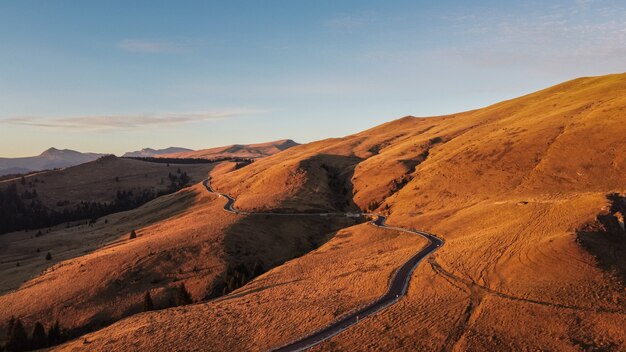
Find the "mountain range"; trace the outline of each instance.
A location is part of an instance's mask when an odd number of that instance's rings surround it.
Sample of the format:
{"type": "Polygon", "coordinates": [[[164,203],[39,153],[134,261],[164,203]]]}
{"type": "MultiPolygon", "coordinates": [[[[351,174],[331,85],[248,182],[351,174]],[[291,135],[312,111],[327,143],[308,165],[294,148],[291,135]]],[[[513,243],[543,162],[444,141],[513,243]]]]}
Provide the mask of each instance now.
{"type": "Polygon", "coordinates": [[[254,144],[236,144],[222,147],[218,147],[194,151],[190,151],[169,153],[165,153],[159,156],[161,157],[178,158],[194,158],[211,159],[223,157],[229,157],[250,158],[255,159],[269,156],[298,145],[299,144],[290,139],[285,139],[276,141],[254,144]]]}
{"type": "Polygon", "coordinates": [[[181,153],[188,152],[192,152],[194,150],[180,147],[168,147],[170,148],[160,149],[145,148],[138,151],[126,152],[122,157],[153,157],[165,154],[181,153]]]}
{"type": "MultiPolygon", "coordinates": [[[[179,158],[196,158],[209,159],[227,157],[235,157],[256,159],[269,156],[299,144],[289,139],[270,142],[245,145],[232,145],[195,151],[191,149],[179,147],[172,147],[161,149],[144,148],[138,151],[126,152],[122,157],[156,157],[179,158]]],[[[84,153],[67,149],[49,148],[38,156],[14,158],[0,158],[0,176],[26,173],[50,169],[63,168],[77,165],[95,160],[109,154],[91,153],[84,153]]]]}

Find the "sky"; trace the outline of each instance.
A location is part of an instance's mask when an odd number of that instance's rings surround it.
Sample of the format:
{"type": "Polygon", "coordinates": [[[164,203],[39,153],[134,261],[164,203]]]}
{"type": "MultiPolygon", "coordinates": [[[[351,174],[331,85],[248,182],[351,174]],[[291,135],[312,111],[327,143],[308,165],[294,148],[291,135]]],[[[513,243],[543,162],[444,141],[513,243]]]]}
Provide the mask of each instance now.
{"type": "Polygon", "coordinates": [[[196,149],[239,143],[251,143],[290,138],[302,143],[351,134],[406,115],[432,116],[474,109],[535,91],[574,78],[626,71],[626,4],[623,0],[521,1],[323,1],[208,1],[120,1],[0,0],[0,158],[35,155],[50,147],[118,154],[147,147],[158,148],[178,146],[196,149]]]}

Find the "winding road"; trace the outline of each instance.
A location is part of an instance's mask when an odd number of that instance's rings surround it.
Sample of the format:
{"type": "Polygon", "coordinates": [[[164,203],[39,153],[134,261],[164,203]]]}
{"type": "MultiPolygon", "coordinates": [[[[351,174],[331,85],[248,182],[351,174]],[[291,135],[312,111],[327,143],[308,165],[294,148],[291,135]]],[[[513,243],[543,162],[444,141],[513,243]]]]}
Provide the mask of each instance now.
{"type": "Polygon", "coordinates": [[[226,194],[217,192],[210,187],[210,179],[206,179],[203,184],[208,191],[226,199],[224,210],[230,213],[240,215],[262,215],[285,216],[344,216],[351,217],[366,216],[375,218],[371,224],[380,228],[414,234],[425,238],[429,243],[396,270],[391,279],[387,292],[381,297],[362,308],[339,319],[324,327],[305,336],[280,347],[271,350],[275,352],[288,352],[305,350],[318,344],[336,335],[366,318],[377,313],[395,303],[406,294],[414,270],[421,261],[444,244],[443,240],[427,232],[394,227],[385,225],[386,217],[380,214],[368,213],[295,213],[248,212],[240,211],[234,208],[235,199],[226,194]]]}

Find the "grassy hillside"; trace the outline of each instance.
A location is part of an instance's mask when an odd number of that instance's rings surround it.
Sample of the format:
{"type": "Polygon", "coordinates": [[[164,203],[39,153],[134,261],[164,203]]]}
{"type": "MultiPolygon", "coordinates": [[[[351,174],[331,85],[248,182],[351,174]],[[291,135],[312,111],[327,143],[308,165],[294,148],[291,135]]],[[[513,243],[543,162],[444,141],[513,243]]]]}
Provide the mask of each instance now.
{"type": "Polygon", "coordinates": [[[110,156],[91,162],[60,170],[49,171],[25,177],[25,185],[19,178],[0,182],[0,187],[5,187],[10,184],[16,184],[19,192],[36,190],[39,200],[46,206],[57,210],[74,205],[82,201],[99,202],[114,201],[117,190],[141,190],[166,191],[170,183],[168,174],[179,175],[179,170],[187,173],[193,183],[198,182],[206,177],[213,166],[209,164],[188,164],[182,165],[172,164],[168,165],[141,161],[110,156]]]}
{"type": "MultiPolygon", "coordinates": [[[[415,271],[407,296],[395,305],[334,337],[312,350],[416,350],[439,351],[490,350],[626,350],[626,292],[618,274],[602,266],[602,251],[590,251],[594,246],[580,246],[580,230],[597,221],[598,214],[613,214],[607,194],[623,194],[626,181],[626,74],[578,79],[493,106],[453,115],[425,118],[406,117],[348,137],[325,140],[295,147],[237,170],[222,167],[214,176],[215,187],[238,198],[236,206],[248,210],[297,211],[369,209],[389,213],[389,224],[427,230],[447,240],[445,246],[415,271]]],[[[222,350],[235,348],[260,350],[279,345],[318,328],[384,292],[390,273],[423,244],[418,238],[389,231],[379,231],[367,224],[341,230],[319,249],[283,264],[223,298],[179,309],[172,309],[138,315],[86,336],[87,345],[81,340],[59,347],[63,350],[158,349],[166,348],[222,350]]],[[[285,256],[294,250],[264,250],[265,246],[278,245],[272,234],[283,233],[279,238],[302,239],[303,231],[316,232],[316,223],[271,223],[263,230],[261,218],[235,218],[198,193],[197,213],[185,218],[185,232],[201,230],[198,235],[212,243],[223,237],[222,246],[211,253],[237,248],[240,254],[266,253],[268,257],[285,256]],[[266,240],[264,247],[247,243],[266,240]]],[[[170,219],[147,233],[177,239],[184,238],[167,229],[180,221],[170,219]]],[[[18,298],[29,284],[14,293],[0,297],[2,305],[23,307],[18,298]]],[[[197,255],[176,262],[183,267],[194,261],[197,255]]],[[[132,244],[117,250],[133,254],[137,249],[132,244]]],[[[208,262],[221,257],[202,252],[201,257],[208,262]]],[[[588,236],[605,236],[603,231],[588,231],[588,236]]],[[[625,253],[611,256],[612,261],[626,258],[625,253]]],[[[335,223],[332,230],[349,225],[335,223]]],[[[155,254],[163,247],[155,242],[155,254]]],[[[120,268],[112,264],[111,273],[120,268]]]]}
{"type": "Polygon", "coordinates": [[[143,296],[149,291],[156,308],[161,309],[176,305],[176,291],[180,284],[185,285],[193,301],[200,301],[221,295],[229,289],[237,288],[240,280],[249,280],[254,271],[269,269],[315,248],[328,239],[337,230],[354,224],[354,219],[313,217],[305,219],[283,219],[259,217],[242,218],[222,212],[223,200],[208,193],[201,183],[173,194],[161,197],[135,210],[110,215],[94,224],[67,228],[60,226],[41,236],[24,236],[23,232],[0,236],[0,265],[2,293],[0,297],[0,322],[7,322],[12,316],[19,317],[29,328],[39,321],[48,327],[58,320],[63,328],[74,334],[101,328],[119,319],[143,311],[143,296]],[[238,276],[234,288],[229,281],[232,269],[245,274],[247,279],[238,276]],[[136,229],[137,238],[130,238],[129,232],[136,229]],[[52,253],[52,260],[44,259],[47,253],[52,253]]]}
{"type": "Polygon", "coordinates": [[[0,182],[0,233],[25,229],[32,230],[78,220],[89,220],[115,212],[132,209],[162,194],[171,193],[185,186],[206,178],[213,164],[160,164],[119,158],[108,156],[95,161],[64,169],[38,173],[0,182]]]}
{"type": "MultiPolygon", "coordinates": [[[[406,299],[312,350],[500,350],[504,349],[601,350],[625,350],[626,296],[619,272],[605,271],[603,255],[609,255],[610,268],[623,268],[625,236],[604,240],[600,237],[583,248],[576,232],[601,214],[611,213],[607,195],[615,192],[623,194],[626,181],[626,73],[601,77],[582,78],[486,108],[453,115],[428,118],[406,117],[352,136],[311,143],[262,160],[215,181],[220,190],[237,195],[240,208],[308,210],[315,208],[337,209],[330,174],[320,164],[332,165],[333,172],[351,191],[352,201],[362,209],[371,208],[390,213],[389,223],[425,229],[445,238],[447,243],[436,255],[417,269],[406,299]],[[604,250],[587,251],[600,243],[604,250]]],[[[281,267],[249,285],[259,289],[242,292],[228,301],[212,302],[184,312],[163,312],[128,320],[90,337],[98,350],[113,333],[118,337],[115,346],[127,346],[131,339],[148,348],[163,343],[194,348],[193,341],[221,339],[215,350],[238,343],[244,335],[247,348],[267,350],[326,324],[332,318],[320,316],[320,307],[299,296],[313,291],[326,309],[340,311],[360,306],[360,296],[337,301],[333,293],[348,283],[351,287],[389,275],[375,270],[355,270],[344,254],[345,264],[324,266],[325,275],[312,282],[299,280],[331,259],[316,261],[317,251],[297,261],[300,273],[281,267]],[[176,327],[183,320],[194,324],[184,335],[155,333],[176,327]],[[224,321],[219,311],[244,313],[246,318],[224,321]],[[282,287],[273,287],[272,282],[292,282],[287,289],[297,298],[287,299],[282,287]],[[140,330],[149,319],[153,333],[140,330]],[[304,323],[296,317],[312,317],[304,323]],[[222,323],[206,324],[216,318],[222,323]],[[290,306],[288,314],[280,308],[290,306]]],[[[370,250],[371,255],[389,250],[380,243],[370,250]]],[[[348,246],[358,243],[354,238],[340,240],[336,238],[329,243],[344,242],[348,246]]],[[[606,231],[595,231],[586,236],[606,236],[606,231]]],[[[372,256],[370,266],[380,261],[372,256]]]]}

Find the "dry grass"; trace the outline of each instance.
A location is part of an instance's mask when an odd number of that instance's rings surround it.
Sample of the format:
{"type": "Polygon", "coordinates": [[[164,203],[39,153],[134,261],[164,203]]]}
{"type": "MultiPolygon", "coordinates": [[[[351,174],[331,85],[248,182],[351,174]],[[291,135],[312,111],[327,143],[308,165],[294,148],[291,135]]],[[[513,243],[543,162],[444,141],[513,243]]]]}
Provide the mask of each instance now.
{"type": "MultiPolygon", "coordinates": [[[[216,176],[215,187],[238,197],[237,207],[248,209],[308,210],[365,207],[382,202],[378,210],[390,213],[390,224],[426,229],[447,239],[444,247],[429,261],[419,265],[406,298],[371,319],[367,319],[316,348],[322,350],[534,350],[626,349],[623,327],[626,319],[625,290],[614,278],[600,269],[593,257],[576,243],[574,231],[607,207],[606,193],[622,192],[626,179],[626,74],[580,79],[486,108],[454,115],[421,119],[407,117],[352,136],[302,145],[259,161],[247,167],[216,176]],[[337,188],[348,187],[344,205],[337,201],[337,188]]],[[[75,350],[145,349],[214,350],[257,350],[275,346],[326,324],[339,314],[379,296],[385,289],[389,273],[421,246],[420,239],[362,225],[344,230],[318,250],[282,265],[222,300],[132,317],[87,337],[90,345],[78,340],[60,348],[75,350]]],[[[283,228],[285,240],[311,226],[287,222],[283,228]]],[[[249,219],[229,233],[244,233],[260,225],[260,219],[249,219]]],[[[206,216],[230,219],[217,205],[206,205],[206,216]]],[[[250,237],[240,236],[230,248],[242,247],[250,237]]],[[[262,232],[271,249],[271,225],[262,232]]],[[[275,251],[285,256],[289,250],[275,251]]]]}
{"type": "Polygon", "coordinates": [[[322,243],[328,233],[354,224],[354,219],[311,217],[304,219],[286,219],[259,217],[244,218],[222,212],[223,200],[207,192],[202,185],[198,185],[155,200],[135,210],[110,216],[106,225],[102,219],[94,227],[82,226],[69,229],[59,229],[41,237],[23,238],[7,237],[7,250],[2,252],[3,283],[11,290],[0,297],[0,321],[7,321],[12,316],[19,317],[29,326],[39,321],[49,324],[58,319],[63,327],[72,329],[88,327],[96,329],[129,315],[141,312],[144,292],[150,291],[157,308],[171,306],[175,287],[183,282],[197,302],[221,289],[219,278],[229,265],[244,263],[250,266],[259,260],[268,268],[311,250],[318,243],[322,243]],[[137,239],[128,239],[130,229],[137,229],[137,239]],[[45,254],[49,251],[53,254],[53,262],[44,261],[45,254]],[[18,260],[21,266],[14,266],[18,260]]]}
{"type": "Polygon", "coordinates": [[[61,350],[80,350],[86,348],[93,351],[103,351],[109,349],[112,340],[117,348],[130,348],[147,351],[168,350],[199,350],[214,351],[237,350],[264,350],[308,332],[383,294],[393,270],[426,243],[420,237],[377,228],[367,223],[342,230],[327,243],[318,249],[300,258],[291,261],[263,275],[244,287],[219,300],[187,307],[139,315],[132,321],[124,320],[111,327],[110,331],[84,336],[90,343],[86,347],[79,341],[62,347],[61,350]],[[149,335],[150,339],[140,338],[149,335]]]}

